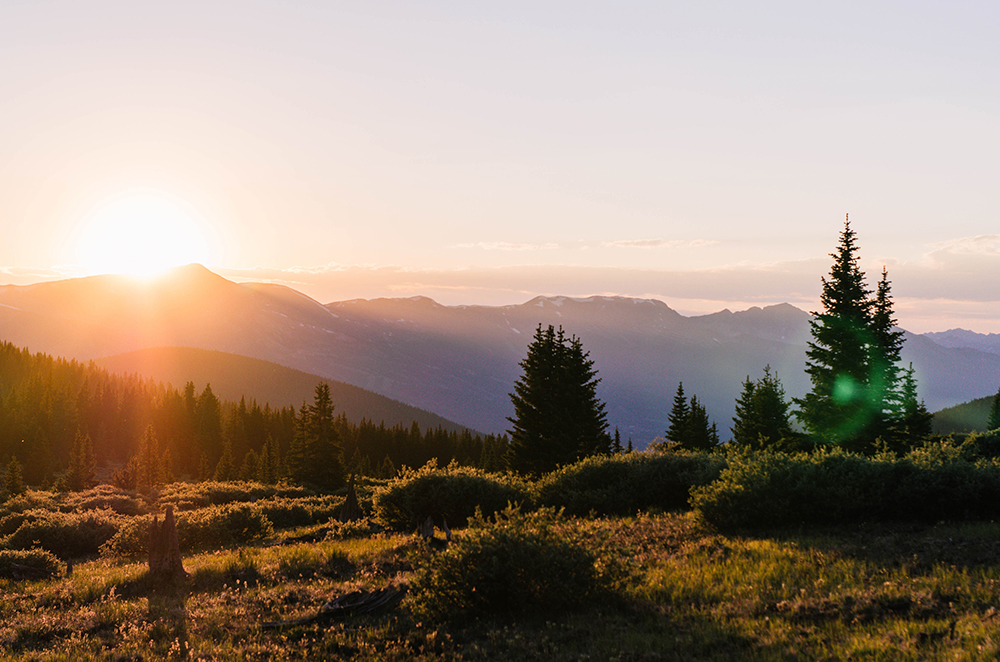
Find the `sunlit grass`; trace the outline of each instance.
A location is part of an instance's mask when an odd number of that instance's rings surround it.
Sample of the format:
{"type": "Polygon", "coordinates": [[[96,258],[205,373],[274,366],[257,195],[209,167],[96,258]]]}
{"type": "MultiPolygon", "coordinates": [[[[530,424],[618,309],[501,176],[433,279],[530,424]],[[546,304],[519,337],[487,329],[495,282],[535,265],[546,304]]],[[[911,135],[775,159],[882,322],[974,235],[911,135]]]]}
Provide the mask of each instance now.
{"type": "MultiPolygon", "coordinates": [[[[702,528],[691,515],[666,515],[565,520],[557,534],[589,548],[614,584],[617,598],[597,601],[570,613],[513,620],[497,617],[475,619],[460,626],[414,620],[406,600],[393,612],[338,622],[268,630],[260,624],[312,615],[331,598],[355,590],[409,583],[413,556],[423,545],[414,535],[379,535],[270,546],[265,543],[187,555],[183,562],[190,576],[182,589],[157,588],[148,581],[145,565],[104,558],[75,565],[71,575],[45,581],[0,580],[0,660],[172,659],[529,660],[728,660],[859,659],[912,660],[995,659],[1000,650],[1000,561],[996,556],[997,524],[913,526],[872,530],[830,529],[766,536],[724,536],[702,528]]],[[[304,537],[316,526],[281,532],[275,539],[304,537]]]]}

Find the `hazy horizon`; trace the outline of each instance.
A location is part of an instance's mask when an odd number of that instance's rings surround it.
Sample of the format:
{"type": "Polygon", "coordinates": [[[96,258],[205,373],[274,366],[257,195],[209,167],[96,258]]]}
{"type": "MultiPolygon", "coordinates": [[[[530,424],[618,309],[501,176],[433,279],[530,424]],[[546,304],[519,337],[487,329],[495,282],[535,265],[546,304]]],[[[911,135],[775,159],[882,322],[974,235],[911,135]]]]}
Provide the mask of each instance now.
{"type": "MultiPolygon", "coordinates": [[[[418,297],[426,297],[438,304],[451,307],[472,306],[498,307],[522,305],[537,297],[555,298],[564,297],[579,301],[599,297],[614,297],[660,301],[676,312],[685,317],[694,317],[713,314],[727,310],[734,313],[743,312],[753,308],[767,308],[771,306],[788,304],[810,314],[815,311],[789,301],[763,302],[738,302],[735,306],[730,305],[717,308],[687,309],[672,305],[662,297],[653,295],[637,296],[607,293],[598,293],[570,295],[559,293],[526,293],[520,297],[514,294],[512,299],[508,300],[501,299],[494,302],[468,302],[463,300],[451,301],[447,298],[448,290],[442,290],[446,297],[440,298],[417,292],[409,294],[403,293],[377,293],[371,296],[347,296],[329,299],[312,296],[306,291],[313,288],[300,288],[287,282],[265,279],[257,280],[238,275],[226,275],[224,270],[213,269],[198,262],[170,268],[171,270],[195,265],[200,266],[218,275],[238,283],[256,283],[275,284],[290,288],[324,305],[355,300],[369,300],[382,298],[403,299],[418,297]]],[[[44,279],[29,283],[20,284],[12,283],[0,283],[0,288],[11,287],[28,287],[32,285],[50,282],[57,282],[56,279],[44,279]]],[[[923,333],[960,329],[964,327],[933,328],[919,331],[902,325],[905,330],[915,333],[923,333]]],[[[96,276],[120,276],[131,278],[129,274],[92,274],[88,276],[72,276],[58,279],[63,280],[96,276]]],[[[139,282],[154,282],[162,276],[168,276],[170,271],[150,277],[140,276],[139,282]]],[[[706,301],[709,306],[714,301],[706,301]]]]}

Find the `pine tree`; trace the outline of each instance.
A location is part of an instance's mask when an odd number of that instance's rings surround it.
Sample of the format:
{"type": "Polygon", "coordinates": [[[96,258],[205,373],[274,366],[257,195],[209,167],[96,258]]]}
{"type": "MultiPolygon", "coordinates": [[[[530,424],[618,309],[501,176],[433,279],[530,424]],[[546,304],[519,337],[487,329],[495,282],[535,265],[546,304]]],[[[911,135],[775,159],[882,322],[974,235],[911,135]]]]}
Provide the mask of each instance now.
{"type": "Polygon", "coordinates": [[[160,478],[163,484],[169,484],[174,482],[173,463],[173,458],[169,448],[168,448],[163,451],[160,462],[160,478]]]}
{"type": "Polygon", "coordinates": [[[345,474],[342,463],[342,452],[334,422],[334,408],[329,386],[325,381],[316,386],[314,403],[310,408],[310,456],[317,463],[312,472],[312,482],[324,489],[337,489],[345,484],[345,474]]]}
{"type": "Polygon", "coordinates": [[[784,449],[792,449],[797,436],[792,432],[790,423],[789,404],[785,399],[785,392],[776,373],[771,373],[769,365],[764,367],[764,376],[754,383],[747,377],[741,394],[736,403],[736,414],[733,419],[732,444],[752,448],[774,447],[784,449]]]}
{"type": "Polygon", "coordinates": [[[256,481],[258,475],[260,462],[258,454],[251,448],[245,455],[240,472],[241,479],[245,481],[256,481]]]}
{"type": "Polygon", "coordinates": [[[85,434],[78,430],[70,456],[68,470],[64,480],[65,488],[70,491],[81,491],[89,489],[97,484],[96,475],[96,461],[93,450],[93,446],[90,436],[85,434]]]}
{"type": "Polygon", "coordinates": [[[699,401],[696,395],[692,396],[689,401],[685,399],[683,384],[679,383],[668,419],[670,425],[666,433],[667,440],[675,444],[679,447],[691,450],[709,450],[719,445],[719,439],[716,425],[710,422],[706,409],[699,401]]]}
{"type": "Polygon", "coordinates": [[[333,490],[343,486],[345,481],[341,449],[333,415],[334,407],[328,383],[320,382],[315,389],[314,401],[312,405],[302,405],[294,439],[287,458],[292,476],[296,481],[307,483],[326,490],[333,490]]]}
{"type": "Polygon", "coordinates": [[[561,327],[557,330],[551,325],[545,330],[539,325],[524,360],[520,363],[523,373],[510,396],[515,411],[513,417],[508,418],[512,425],[508,457],[509,466],[516,471],[537,475],[593,454],[608,453],[610,448],[604,403],[597,398],[596,391],[599,379],[587,352],[583,351],[581,341],[575,337],[567,338],[561,327]]]}
{"type": "Polygon", "coordinates": [[[214,473],[214,481],[225,482],[238,479],[238,474],[233,455],[231,443],[227,439],[223,444],[223,451],[214,473]]]}
{"type": "Polygon", "coordinates": [[[682,448],[701,451],[711,450],[719,445],[719,439],[715,423],[709,424],[709,418],[705,407],[698,401],[697,396],[691,396],[688,419],[683,437],[679,442],[682,448]]]}
{"type": "Polygon", "coordinates": [[[813,389],[803,398],[795,400],[799,408],[795,415],[818,441],[838,444],[855,451],[871,451],[878,435],[884,435],[896,425],[901,414],[898,362],[902,339],[902,333],[895,329],[888,278],[885,269],[873,299],[866,285],[864,274],[858,266],[856,235],[846,219],[829,276],[822,278],[822,313],[814,313],[810,325],[813,339],[807,344],[807,370],[813,389]]]}
{"type": "Polygon", "coordinates": [[[1000,428],[1000,388],[997,393],[993,398],[987,422],[987,430],[990,431],[1000,428]]]}
{"type": "Polygon", "coordinates": [[[902,371],[900,397],[901,415],[897,420],[896,427],[892,434],[888,435],[887,442],[892,450],[902,453],[917,445],[933,433],[933,414],[928,411],[923,401],[918,401],[916,383],[912,362],[908,368],[902,371]]]}
{"type": "Polygon", "coordinates": [[[378,477],[384,479],[390,479],[396,477],[398,471],[390,456],[387,454],[380,465],[378,473],[378,477]]]}
{"type": "Polygon", "coordinates": [[[611,448],[611,453],[615,455],[622,454],[624,450],[621,441],[620,433],[618,428],[616,425],[611,448]]]}
{"type": "Polygon", "coordinates": [[[286,457],[288,476],[294,480],[303,481],[307,475],[309,470],[308,445],[309,409],[304,401],[295,420],[294,433],[286,457]]]}
{"type": "Polygon", "coordinates": [[[210,465],[207,455],[204,453],[200,453],[198,476],[199,481],[203,482],[211,480],[213,476],[213,472],[210,465]]]}
{"type": "Polygon", "coordinates": [[[884,266],[872,306],[872,316],[870,327],[874,342],[870,344],[870,359],[869,397],[872,403],[882,403],[875,412],[871,432],[872,436],[884,436],[888,434],[896,421],[903,415],[903,406],[899,383],[901,370],[898,365],[903,342],[904,332],[896,327],[897,322],[893,315],[893,309],[890,293],[890,282],[887,277],[887,272],[884,266]]]}
{"type": "Polygon", "coordinates": [[[671,411],[668,417],[669,427],[666,432],[666,436],[668,440],[681,443],[685,435],[688,425],[688,421],[690,414],[690,408],[683,389],[683,383],[679,382],[674,398],[671,411]]]}
{"type": "MultiPolygon", "coordinates": [[[[136,489],[146,490],[163,484],[165,479],[163,463],[160,454],[160,446],[154,428],[149,424],[141,437],[137,455],[133,458],[135,462],[134,471],[136,472],[134,480],[136,489]]],[[[128,464],[125,469],[129,469],[128,464]]]]}
{"type": "Polygon", "coordinates": [[[278,478],[276,470],[276,465],[272,450],[273,442],[273,438],[269,436],[266,440],[259,455],[257,465],[257,477],[254,479],[263,484],[272,484],[276,483],[278,478]]]}
{"type": "Polygon", "coordinates": [[[755,448],[759,446],[759,419],[756,412],[755,394],[756,385],[748,375],[743,384],[743,389],[736,401],[735,408],[735,413],[731,430],[733,444],[755,448]]]}
{"type": "Polygon", "coordinates": [[[4,486],[7,494],[13,496],[24,494],[27,489],[23,481],[23,477],[22,466],[15,456],[12,455],[7,467],[4,480],[4,486]]]}

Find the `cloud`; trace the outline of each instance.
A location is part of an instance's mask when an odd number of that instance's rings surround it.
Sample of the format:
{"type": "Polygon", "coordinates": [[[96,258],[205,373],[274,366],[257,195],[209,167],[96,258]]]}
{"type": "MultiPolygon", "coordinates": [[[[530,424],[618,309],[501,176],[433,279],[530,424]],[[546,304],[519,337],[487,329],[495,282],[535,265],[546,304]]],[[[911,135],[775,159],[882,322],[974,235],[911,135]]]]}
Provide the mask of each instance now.
{"type": "Polygon", "coordinates": [[[48,281],[79,277],[85,275],[81,269],[67,266],[43,267],[6,267],[0,266],[0,277],[10,280],[3,284],[25,285],[48,281]]]}
{"type": "Polygon", "coordinates": [[[604,242],[604,246],[613,247],[636,248],[649,248],[672,247],[684,243],[679,240],[667,240],[660,238],[651,238],[647,239],[619,240],[604,242]]]}
{"type": "Polygon", "coordinates": [[[700,239],[692,240],[669,240],[661,238],[649,238],[645,239],[628,239],[609,241],[602,244],[607,247],[636,248],[663,248],[686,247],[699,247],[715,245],[720,242],[713,240],[700,239]]]}
{"type": "Polygon", "coordinates": [[[959,254],[966,255],[971,254],[1000,255],[1000,234],[964,237],[930,245],[934,250],[930,255],[953,254],[959,254]]]}
{"type": "Polygon", "coordinates": [[[556,249],[560,246],[555,243],[536,244],[528,243],[498,242],[479,242],[475,243],[471,243],[454,245],[457,248],[476,248],[486,250],[517,251],[527,251],[556,249]]]}

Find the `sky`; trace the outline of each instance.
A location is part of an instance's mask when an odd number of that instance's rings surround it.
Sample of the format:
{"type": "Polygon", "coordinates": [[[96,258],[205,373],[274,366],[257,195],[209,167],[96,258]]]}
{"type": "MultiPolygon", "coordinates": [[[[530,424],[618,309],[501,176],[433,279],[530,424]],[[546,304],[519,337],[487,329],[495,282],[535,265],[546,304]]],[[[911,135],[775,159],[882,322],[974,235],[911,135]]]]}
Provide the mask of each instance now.
{"type": "Polygon", "coordinates": [[[123,0],[64,2],[5,0],[0,15],[0,284],[17,284],[198,261],[229,279],[283,283],[326,303],[343,299],[424,295],[446,304],[512,304],[540,295],[617,295],[660,299],[686,315],[786,302],[814,311],[847,212],[859,239],[861,264],[873,287],[883,266],[888,270],[900,325],[917,333],[959,327],[1000,333],[1000,41],[994,37],[1000,9],[995,3],[607,2],[199,2],[140,3],[123,0]]]}

